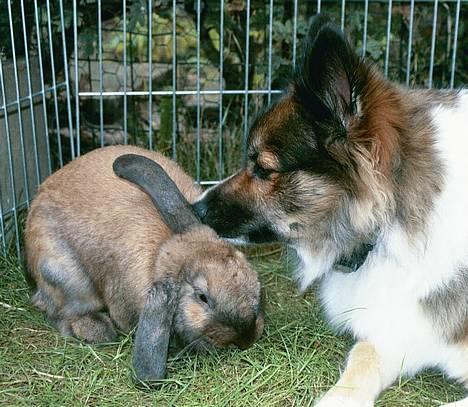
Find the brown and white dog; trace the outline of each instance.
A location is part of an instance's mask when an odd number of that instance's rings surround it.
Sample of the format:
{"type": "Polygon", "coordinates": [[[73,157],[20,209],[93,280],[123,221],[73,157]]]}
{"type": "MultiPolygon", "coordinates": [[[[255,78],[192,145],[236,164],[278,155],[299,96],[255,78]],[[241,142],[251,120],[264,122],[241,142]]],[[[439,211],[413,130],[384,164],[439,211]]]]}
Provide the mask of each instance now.
{"type": "MultiPolygon", "coordinates": [[[[341,31],[324,16],[317,16],[311,25],[299,70],[284,96],[252,124],[248,146],[249,159],[246,168],[205,192],[194,207],[201,218],[223,236],[252,242],[282,241],[295,248],[302,263],[297,275],[302,289],[319,279],[321,300],[328,319],[337,330],[350,332],[358,341],[350,353],[346,367],[338,383],[318,403],[319,407],[372,406],[381,391],[392,384],[400,374],[411,375],[427,367],[436,367],[468,387],[468,91],[409,90],[388,81],[369,63],[357,56],[341,31]],[[354,267],[354,272],[343,272],[343,265],[354,267]]],[[[467,398],[456,406],[468,405],[467,398]]]]}

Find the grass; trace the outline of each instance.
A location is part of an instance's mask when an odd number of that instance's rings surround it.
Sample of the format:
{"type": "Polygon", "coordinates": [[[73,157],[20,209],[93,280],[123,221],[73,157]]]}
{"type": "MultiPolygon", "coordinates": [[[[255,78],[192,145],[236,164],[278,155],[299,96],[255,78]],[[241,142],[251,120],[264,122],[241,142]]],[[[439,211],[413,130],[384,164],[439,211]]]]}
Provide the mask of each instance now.
{"type": "MultiPolygon", "coordinates": [[[[307,406],[337,380],[345,355],[351,344],[350,338],[335,337],[321,317],[316,297],[312,289],[304,296],[298,296],[286,270],[287,266],[278,254],[266,256],[257,254],[251,260],[259,272],[266,289],[266,328],[263,336],[255,346],[246,351],[228,350],[201,355],[193,354],[173,355],[169,362],[168,378],[159,390],[137,389],[131,381],[131,360],[132,338],[124,336],[119,343],[102,346],[89,346],[73,339],[60,337],[42,314],[30,305],[27,286],[23,278],[21,266],[15,257],[0,258],[0,406],[65,406],[85,405],[108,406],[125,405],[150,406],[307,406]]],[[[455,384],[445,380],[441,375],[429,372],[410,380],[403,379],[383,394],[376,407],[429,407],[462,398],[463,390],[455,384]]]]}

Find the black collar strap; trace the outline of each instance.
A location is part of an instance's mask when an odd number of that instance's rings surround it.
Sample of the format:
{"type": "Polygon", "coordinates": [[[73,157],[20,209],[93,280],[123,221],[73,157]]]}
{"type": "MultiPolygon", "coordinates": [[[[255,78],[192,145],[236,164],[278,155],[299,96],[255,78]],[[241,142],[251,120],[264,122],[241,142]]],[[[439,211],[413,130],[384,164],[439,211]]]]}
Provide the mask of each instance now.
{"type": "Polygon", "coordinates": [[[338,259],[333,267],[338,271],[349,272],[354,272],[358,270],[362,266],[366,260],[370,252],[374,249],[376,243],[362,243],[354,249],[354,251],[348,256],[344,256],[338,259]]]}

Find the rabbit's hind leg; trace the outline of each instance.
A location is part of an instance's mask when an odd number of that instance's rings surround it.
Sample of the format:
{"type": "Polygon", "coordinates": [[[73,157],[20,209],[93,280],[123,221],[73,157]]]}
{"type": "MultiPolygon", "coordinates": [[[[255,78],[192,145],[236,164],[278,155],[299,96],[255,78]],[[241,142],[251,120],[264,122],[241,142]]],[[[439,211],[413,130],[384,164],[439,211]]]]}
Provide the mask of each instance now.
{"type": "Polygon", "coordinates": [[[62,335],[79,337],[89,342],[110,341],[116,336],[112,323],[109,318],[102,312],[104,305],[98,295],[91,279],[79,262],[71,249],[63,242],[48,242],[55,246],[50,249],[39,264],[39,270],[42,281],[32,299],[34,304],[45,311],[62,335]]]}

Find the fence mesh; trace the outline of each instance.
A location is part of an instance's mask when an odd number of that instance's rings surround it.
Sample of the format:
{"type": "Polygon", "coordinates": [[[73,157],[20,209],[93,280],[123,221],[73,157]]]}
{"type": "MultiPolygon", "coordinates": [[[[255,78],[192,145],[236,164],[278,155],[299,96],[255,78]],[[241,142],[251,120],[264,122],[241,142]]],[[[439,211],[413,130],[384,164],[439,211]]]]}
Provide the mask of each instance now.
{"type": "Polygon", "coordinates": [[[454,87],[467,83],[466,26],[467,0],[440,1],[436,0],[321,0],[228,0],[224,1],[204,0],[6,0],[0,18],[0,249],[20,251],[22,224],[25,212],[38,186],[47,176],[77,156],[100,146],[119,143],[131,143],[158,150],[175,159],[203,185],[217,182],[240,166],[244,157],[250,119],[281,92],[300,55],[301,38],[305,35],[310,17],[319,12],[327,13],[348,32],[352,43],[360,53],[374,61],[388,78],[411,86],[434,87],[454,87]]]}

